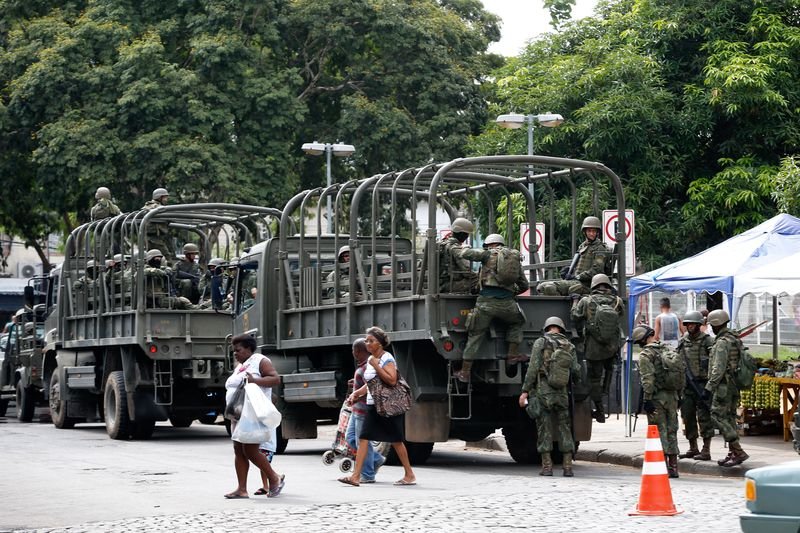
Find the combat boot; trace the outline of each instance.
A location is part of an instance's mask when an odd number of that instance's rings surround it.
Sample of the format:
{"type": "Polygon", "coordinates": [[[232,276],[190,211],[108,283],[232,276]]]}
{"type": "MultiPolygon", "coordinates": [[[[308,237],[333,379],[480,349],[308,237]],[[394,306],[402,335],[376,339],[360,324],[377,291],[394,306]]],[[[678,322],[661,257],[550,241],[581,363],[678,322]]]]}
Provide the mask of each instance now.
{"type": "Polygon", "coordinates": [[[460,370],[455,372],[454,376],[462,383],[469,383],[471,374],[472,361],[464,361],[460,370]]]}
{"type": "Polygon", "coordinates": [[[604,407],[601,399],[600,401],[595,402],[596,409],[593,413],[594,419],[599,423],[605,423],[606,417],[605,418],[604,407]]]}
{"type": "Polygon", "coordinates": [[[710,448],[711,444],[711,438],[703,438],[703,446],[700,452],[693,457],[694,460],[698,460],[705,461],[711,460],[710,448]]]}
{"type": "Polygon", "coordinates": [[[553,476],[553,465],[550,453],[548,452],[543,452],[541,455],[541,461],[542,466],[541,470],[539,474],[541,476],[553,476]]]}
{"type": "Polygon", "coordinates": [[[725,463],[721,464],[721,466],[726,467],[731,467],[736,466],[742,463],[747,460],[749,456],[741,447],[740,443],[738,441],[734,441],[729,443],[730,452],[728,457],[725,463]]]}
{"type": "Polygon", "coordinates": [[[573,470],[573,453],[563,453],[563,462],[562,466],[563,470],[563,477],[574,477],[573,470]]]}
{"type": "Polygon", "coordinates": [[[679,455],[679,458],[683,459],[686,458],[693,458],[701,452],[698,449],[698,442],[696,438],[694,439],[689,439],[690,446],[688,450],[684,453],[679,455]]]}
{"type": "Polygon", "coordinates": [[[669,478],[679,478],[678,467],[678,454],[667,454],[666,457],[667,470],[669,478]]]}
{"type": "Polygon", "coordinates": [[[527,362],[529,360],[529,356],[519,353],[519,343],[509,343],[508,354],[506,360],[507,364],[511,365],[523,362],[527,362]]]}

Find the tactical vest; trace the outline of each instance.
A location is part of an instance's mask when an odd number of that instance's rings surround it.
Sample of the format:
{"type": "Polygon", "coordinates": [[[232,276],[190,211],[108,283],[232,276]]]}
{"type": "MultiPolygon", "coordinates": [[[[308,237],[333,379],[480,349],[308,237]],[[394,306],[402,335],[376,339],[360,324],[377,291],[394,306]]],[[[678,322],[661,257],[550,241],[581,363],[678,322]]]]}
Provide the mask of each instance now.
{"type": "Polygon", "coordinates": [[[711,345],[709,335],[705,333],[701,333],[698,337],[693,338],[687,334],[683,336],[679,342],[678,348],[678,352],[687,359],[690,370],[695,379],[702,380],[707,380],[710,362],[710,356],[709,349],[711,345]]]}
{"type": "Polygon", "coordinates": [[[738,340],[734,333],[726,328],[719,333],[718,332],[715,343],[723,342],[726,345],[728,357],[727,362],[726,377],[730,377],[733,375],[739,364],[739,355],[738,340]]]}
{"type": "Polygon", "coordinates": [[[454,249],[461,248],[462,244],[455,238],[451,236],[439,243],[440,250],[439,259],[439,283],[441,292],[469,292],[475,282],[476,276],[472,270],[470,261],[459,256],[458,253],[453,253],[454,249]]]}
{"type": "MultiPolygon", "coordinates": [[[[574,272],[576,276],[581,273],[591,269],[595,261],[597,255],[602,255],[604,261],[609,252],[607,246],[598,238],[591,242],[585,241],[579,246],[578,251],[580,253],[577,265],[574,272]]],[[[601,268],[596,274],[603,272],[601,268]]]]}

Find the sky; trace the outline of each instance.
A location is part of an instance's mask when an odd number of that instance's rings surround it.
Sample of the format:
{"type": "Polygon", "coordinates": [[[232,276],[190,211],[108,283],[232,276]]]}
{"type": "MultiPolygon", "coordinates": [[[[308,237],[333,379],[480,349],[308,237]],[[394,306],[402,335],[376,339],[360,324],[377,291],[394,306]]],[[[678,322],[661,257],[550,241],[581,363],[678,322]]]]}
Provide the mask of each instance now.
{"type": "MultiPolygon", "coordinates": [[[[550,14],[544,9],[542,0],[482,0],[486,10],[498,15],[502,20],[501,34],[502,36],[500,41],[491,45],[488,51],[508,56],[514,56],[518,54],[528,40],[542,33],[552,31],[550,24],[550,14]]],[[[591,16],[598,0],[577,0],[572,10],[573,20],[591,16]]]]}

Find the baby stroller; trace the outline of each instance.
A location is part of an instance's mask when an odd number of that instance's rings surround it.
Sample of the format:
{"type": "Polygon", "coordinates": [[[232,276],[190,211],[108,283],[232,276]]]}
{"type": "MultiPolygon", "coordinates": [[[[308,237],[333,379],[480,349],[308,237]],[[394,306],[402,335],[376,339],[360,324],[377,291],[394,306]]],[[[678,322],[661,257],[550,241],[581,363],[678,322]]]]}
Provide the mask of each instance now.
{"type": "Polygon", "coordinates": [[[332,444],[331,449],[324,452],[322,458],[324,465],[330,465],[339,460],[339,470],[345,473],[351,471],[354,465],[356,450],[347,443],[346,434],[352,412],[350,406],[343,403],[340,413],[338,423],[335,439],[332,444]]]}

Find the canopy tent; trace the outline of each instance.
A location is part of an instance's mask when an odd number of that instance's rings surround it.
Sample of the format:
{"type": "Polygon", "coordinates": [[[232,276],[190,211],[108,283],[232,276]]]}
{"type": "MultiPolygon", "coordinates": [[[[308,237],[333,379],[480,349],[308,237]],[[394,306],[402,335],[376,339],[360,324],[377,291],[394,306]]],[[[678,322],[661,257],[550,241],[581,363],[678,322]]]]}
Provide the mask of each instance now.
{"type": "MultiPolygon", "coordinates": [[[[800,219],[786,214],[780,214],[755,227],[691,257],[635,277],[629,280],[628,302],[629,306],[628,331],[632,331],[638,299],[643,294],[651,291],[674,292],[723,292],[727,297],[731,316],[735,318],[741,297],[748,293],[792,294],[800,292],[800,275],[796,266],[800,256],[800,219]]],[[[625,378],[626,391],[630,391],[629,384],[632,357],[632,347],[628,344],[625,378]]]]}

